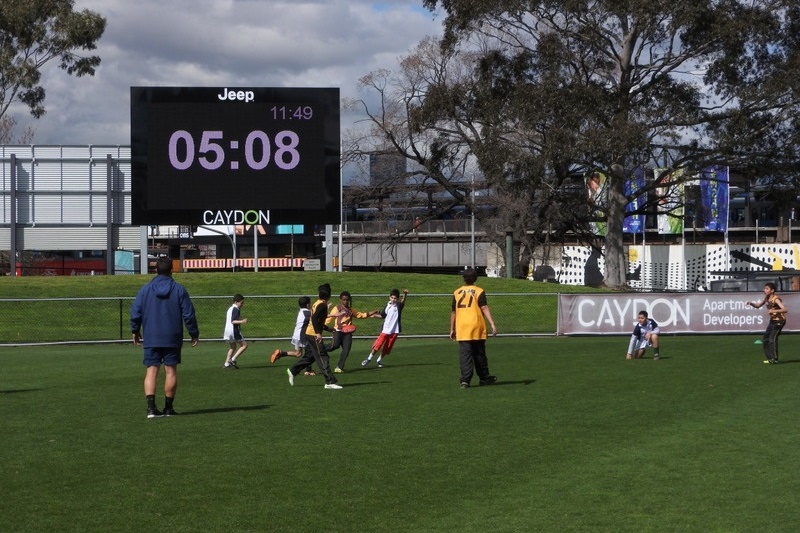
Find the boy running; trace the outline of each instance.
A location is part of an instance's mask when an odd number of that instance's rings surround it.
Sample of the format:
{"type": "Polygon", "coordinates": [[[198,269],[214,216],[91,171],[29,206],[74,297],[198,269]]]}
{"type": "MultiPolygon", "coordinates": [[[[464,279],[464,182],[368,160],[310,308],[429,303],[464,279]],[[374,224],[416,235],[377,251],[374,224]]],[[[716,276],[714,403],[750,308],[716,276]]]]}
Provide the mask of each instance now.
{"type": "Polygon", "coordinates": [[[393,289],[390,293],[389,300],[384,310],[378,313],[384,320],[381,333],[373,344],[370,352],[366,359],[361,362],[362,367],[367,366],[377,352],[381,349],[381,353],[376,362],[379,368],[383,367],[382,359],[390,354],[394,344],[401,330],[401,316],[406,300],[408,293],[408,289],[403,289],[403,295],[401,298],[399,289],[393,289]]]}
{"type": "MultiPolygon", "coordinates": [[[[309,322],[311,314],[309,307],[310,303],[310,297],[304,296],[298,299],[299,310],[296,319],[295,327],[292,335],[291,342],[295,349],[291,351],[285,351],[277,349],[273,352],[270,358],[270,363],[274,363],[279,359],[286,356],[290,356],[298,358],[303,356],[305,347],[307,346],[307,339],[305,332],[309,322]]],[[[310,368],[304,372],[307,375],[316,375],[310,368]]]]}
{"type": "Polygon", "coordinates": [[[227,369],[231,368],[238,369],[237,359],[248,347],[247,343],[243,337],[241,331],[241,325],[248,323],[247,319],[241,317],[241,308],[244,303],[244,296],[238,293],[233,296],[233,304],[227,309],[223,340],[229,341],[229,348],[226,354],[226,360],[223,367],[227,369]]]}
{"type": "Polygon", "coordinates": [[[329,366],[329,357],[322,336],[323,331],[332,330],[325,323],[328,319],[328,301],[331,295],[330,285],[326,283],[318,287],[318,300],[311,306],[311,313],[305,333],[308,340],[307,345],[308,351],[291,367],[286,369],[290,385],[294,385],[294,377],[307,368],[313,360],[317,363],[325,379],[324,389],[341,389],[342,387],[337,384],[337,380],[329,366]]]}

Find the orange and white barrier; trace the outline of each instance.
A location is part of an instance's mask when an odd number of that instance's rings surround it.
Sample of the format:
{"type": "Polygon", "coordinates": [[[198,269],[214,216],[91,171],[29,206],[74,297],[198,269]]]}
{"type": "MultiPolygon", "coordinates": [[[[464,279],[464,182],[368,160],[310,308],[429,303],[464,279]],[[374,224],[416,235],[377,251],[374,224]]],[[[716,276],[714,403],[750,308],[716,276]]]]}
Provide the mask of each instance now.
{"type": "MultiPolygon", "coordinates": [[[[234,268],[234,260],[230,258],[225,259],[184,259],[182,263],[183,270],[230,270],[234,268]]],[[[302,268],[306,258],[258,258],[258,268],[302,268]]],[[[253,258],[237,258],[235,266],[245,269],[254,269],[256,260],[253,258]]]]}

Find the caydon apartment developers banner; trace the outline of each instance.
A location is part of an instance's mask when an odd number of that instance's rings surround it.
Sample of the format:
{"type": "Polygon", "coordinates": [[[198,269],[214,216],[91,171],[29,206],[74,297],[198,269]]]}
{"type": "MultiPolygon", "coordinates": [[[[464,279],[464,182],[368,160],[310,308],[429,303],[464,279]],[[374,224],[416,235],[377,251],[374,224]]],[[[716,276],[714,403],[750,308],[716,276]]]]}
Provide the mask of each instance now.
{"type": "MultiPolygon", "coordinates": [[[[684,333],[764,333],[768,318],[766,307],[755,309],[745,304],[749,301],[762,301],[763,292],[698,293],[685,294],[666,293],[630,294],[559,294],[558,325],[558,335],[598,334],[630,334],[633,329],[638,313],[643,310],[659,324],[663,334],[684,333]]],[[[790,311],[800,309],[800,293],[781,293],[780,297],[789,311],[783,332],[800,331],[800,313],[790,311]]]]}

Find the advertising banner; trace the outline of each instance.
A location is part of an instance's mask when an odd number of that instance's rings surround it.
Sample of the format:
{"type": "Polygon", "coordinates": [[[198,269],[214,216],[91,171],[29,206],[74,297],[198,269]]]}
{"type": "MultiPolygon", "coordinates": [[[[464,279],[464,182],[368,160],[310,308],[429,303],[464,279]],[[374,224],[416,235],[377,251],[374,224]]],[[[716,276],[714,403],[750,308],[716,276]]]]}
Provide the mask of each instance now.
{"type": "Polygon", "coordinates": [[[605,236],[606,232],[606,224],[605,219],[608,202],[608,180],[603,172],[593,172],[586,176],[586,193],[589,201],[589,205],[593,210],[593,215],[597,218],[589,223],[595,235],[605,236]]]}
{"type": "Polygon", "coordinates": [[[593,209],[594,220],[590,222],[590,226],[594,234],[600,236],[605,236],[607,229],[607,223],[605,222],[608,193],[607,187],[608,183],[607,177],[602,172],[593,172],[585,177],[588,203],[593,209]]]}
{"type": "MultiPolygon", "coordinates": [[[[763,333],[767,326],[768,316],[765,308],[755,309],[745,304],[749,301],[761,301],[763,292],[728,292],[716,293],[704,292],[680,294],[672,293],[581,294],[559,294],[558,335],[594,334],[631,334],[638,314],[642,309],[658,323],[664,334],[691,333],[763,333]]],[[[781,298],[788,309],[800,309],[800,293],[782,293],[781,298]]],[[[788,313],[784,332],[800,332],[800,314],[788,313]]]]}
{"type": "MultiPolygon", "coordinates": [[[[658,197],[658,234],[680,234],[683,232],[684,202],[684,187],[683,182],[677,183],[670,183],[674,180],[681,178],[686,170],[678,168],[665,178],[669,185],[657,188],[656,193],[658,197]]],[[[655,169],[655,176],[657,180],[667,169],[655,169]]]]}
{"type": "Polygon", "coordinates": [[[704,229],[708,231],[715,231],[726,232],[728,228],[729,210],[729,180],[727,167],[709,167],[701,172],[700,187],[703,218],[702,223],[704,229]]]}
{"type": "Polygon", "coordinates": [[[626,208],[626,215],[623,222],[623,233],[642,233],[644,230],[644,214],[628,214],[636,211],[644,203],[645,199],[640,191],[645,188],[645,172],[643,168],[639,168],[634,171],[633,176],[626,180],[624,194],[631,199],[626,208]]]}

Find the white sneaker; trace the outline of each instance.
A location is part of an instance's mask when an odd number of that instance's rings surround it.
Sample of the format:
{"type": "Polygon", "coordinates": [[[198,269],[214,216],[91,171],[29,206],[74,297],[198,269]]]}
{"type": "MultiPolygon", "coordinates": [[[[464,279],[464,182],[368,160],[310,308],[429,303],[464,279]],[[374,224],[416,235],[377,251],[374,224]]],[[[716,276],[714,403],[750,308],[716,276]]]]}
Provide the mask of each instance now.
{"type": "Polygon", "coordinates": [[[342,389],[343,387],[335,383],[328,383],[330,384],[325,384],[324,387],[326,389],[342,389]]]}
{"type": "Polygon", "coordinates": [[[371,361],[368,359],[366,359],[362,361],[361,364],[362,367],[367,366],[367,364],[371,361]]]}
{"type": "Polygon", "coordinates": [[[292,373],[290,368],[287,368],[287,372],[290,385],[293,386],[294,384],[294,374],[292,373]]]}

